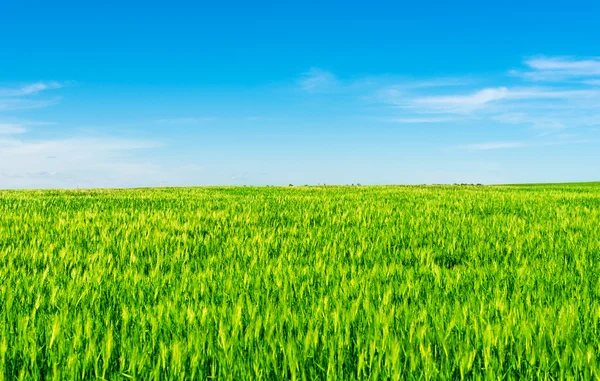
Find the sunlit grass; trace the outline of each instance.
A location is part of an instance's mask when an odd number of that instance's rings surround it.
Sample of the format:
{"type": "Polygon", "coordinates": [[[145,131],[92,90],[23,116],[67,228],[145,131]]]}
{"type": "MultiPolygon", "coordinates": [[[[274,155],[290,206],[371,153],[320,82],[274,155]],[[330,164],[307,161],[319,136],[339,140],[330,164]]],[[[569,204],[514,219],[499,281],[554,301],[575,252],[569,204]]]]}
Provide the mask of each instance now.
{"type": "Polygon", "coordinates": [[[206,188],[68,191],[0,191],[0,380],[28,379],[204,379],[215,376],[221,379],[458,379],[463,378],[514,379],[564,378],[599,379],[598,358],[600,351],[600,184],[493,187],[328,187],[206,188]]]}

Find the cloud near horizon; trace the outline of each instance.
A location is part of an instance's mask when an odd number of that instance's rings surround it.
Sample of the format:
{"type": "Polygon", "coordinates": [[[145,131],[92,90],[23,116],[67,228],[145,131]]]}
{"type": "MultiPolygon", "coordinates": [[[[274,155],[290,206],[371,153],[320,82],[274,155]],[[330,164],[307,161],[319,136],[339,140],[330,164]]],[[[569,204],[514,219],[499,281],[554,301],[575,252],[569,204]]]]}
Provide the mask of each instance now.
{"type": "Polygon", "coordinates": [[[25,133],[27,131],[23,126],[19,124],[7,123],[0,123],[0,135],[12,135],[25,133]]]}
{"type": "Polygon", "coordinates": [[[155,174],[161,171],[159,167],[142,162],[130,154],[135,151],[155,148],[159,145],[151,141],[130,139],[107,135],[93,136],[79,134],[63,137],[54,137],[42,139],[30,136],[37,127],[56,124],[52,123],[24,120],[6,115],[6,112],[52,106],[57,103],[59,98],[45,99],[31,99],[31,97],[47,90],[53,90],[65,87],[63,82],[37,82],[13,88],[0,88],[0,189],[37,187],[39,188],[80,186],[85,187],[118,186],[123,184],[136,185],[144,184],[151,173],[155,174]]]}
{"type": "Polygon", "coordinates": [[[110,137],[91,137],[79,136],[56,139],[39,140],[20,138],[4,138],[0,137],[0,188],[38,187],[43,188],[61,186],[95,187],[144,184],[139,178],[161,171],[159,167],[137,160],[131,156],[132,151],[154,148],[158,146],[153,142],[110,137]]]}
{"type": "MultiPolygon", "coordinates": [[[[600,61],[596,59],[582,59],[558,57],[540,57],[524,60],[521,71],[508,71],[502,78],[406,78],[390,76],[369,76],[345,79],[325,70],[314,67],[295,79],[293,88],[286,87],[288,98],[337,97],[336,106],[348,113],[343,118],[392,124],[397,130],[409,125],[413,128],[431,129],[442,128],[457,131],[474,131],[466,128],[494,129],[495,133],[486,141],[484,135],[475,133],[458,136],[462,141],[448,143],[448,148],[476,152],[581,144],[598,141],[600,121],[600,61]],[[502,128],[512,132],[504,134],[502,128]]],[[[43,139],[36,135],[38,123],[11,117],[10,112],[50,106],[57,103],[60,98],[43,99],[42,93],[64,87],[65,82],[37,82],[9,88],[0,88],[0,188],[39,187],[64,187],[135,186],[166,183],[174,185],[189,182],[189,167],[181,169],[152,160],[151,155],[143,156],[139,152],[160,149],[155,141],[133,138],[127,132],[77,131],[57,136],[47,129],[43,139]]],[[[176,125],[192,125],[215,120],[221,117],[194,117],[196,110],[181,110],[182,117],[151,119],[149,123],[162,124],[169,128],[176,125]]]]}

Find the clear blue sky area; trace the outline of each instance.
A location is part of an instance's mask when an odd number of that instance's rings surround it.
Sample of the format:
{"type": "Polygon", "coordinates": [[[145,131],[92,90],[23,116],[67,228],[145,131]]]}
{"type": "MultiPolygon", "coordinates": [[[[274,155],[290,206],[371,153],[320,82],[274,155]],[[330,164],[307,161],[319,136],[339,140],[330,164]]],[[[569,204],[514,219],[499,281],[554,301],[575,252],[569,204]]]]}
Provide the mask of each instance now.
{"type": "Polygon", "coordinates": [[[58,1],[0,0],[0,188],[77,187],[112,187],[186,185],[386,184],[559,182],[600,180],[600,3],[569,1],[308,2],[58,1]]]}

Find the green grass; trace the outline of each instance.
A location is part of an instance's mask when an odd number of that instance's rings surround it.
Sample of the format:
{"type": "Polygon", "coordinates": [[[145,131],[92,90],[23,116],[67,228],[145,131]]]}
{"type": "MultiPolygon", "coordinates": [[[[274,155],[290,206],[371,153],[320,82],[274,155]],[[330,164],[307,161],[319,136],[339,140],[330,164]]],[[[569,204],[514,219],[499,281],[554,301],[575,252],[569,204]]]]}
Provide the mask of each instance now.
{"type": "Polygon", "coordinates": [[[199,188],[72,191],[0,191],[0,380],[151,379],[334,379],[599,379],[600,331],[600,184],[556,184],[485,187],[335,187],[199,188]]]}

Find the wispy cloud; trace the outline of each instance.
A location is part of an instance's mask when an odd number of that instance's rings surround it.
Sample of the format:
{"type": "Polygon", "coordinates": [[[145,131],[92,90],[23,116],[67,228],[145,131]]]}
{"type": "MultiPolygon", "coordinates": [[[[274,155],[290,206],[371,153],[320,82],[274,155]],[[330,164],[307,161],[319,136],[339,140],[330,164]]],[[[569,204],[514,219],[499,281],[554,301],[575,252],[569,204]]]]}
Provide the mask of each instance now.
{"type": "MultiPolygon", "coordinates": [[[[332,93],[352,96],[367,103],[370,108],[378,113],[374,120],[401,125],[419,124],[426,128],[428,124],[446,124],[459,129],[468,124],[473,128],[477,125],[498,128],[505,123],[507,131],[513,131],[520,126],[535,139],[563,134],[568,130],[582,129],[592,135],[592,129],[600,119],[600,58],[549,57],[540,56],[523,60],[523,69],[501,77],[480,75],[433,78],[407,78],[385,75],[342,79],[330,72],[315,67],[304,73],[298,83],[303,90],[309,93],[332,93]],[[554,82],[532,85],[530,79],[540,80],[546,77],[554,82]]],[[[521,142],[509,140],[505,142],[468,146],[473,150],[479,150],[524,147],[521,142]]]]}
{"type": "Polygon", "coordinates": [[[572,145],[596,143],[599,141],[591,139],[571,139],[576,135],[568,134],[564,134],[563,136],[559,136],[559,140],[547,141],[518,141],[496,142],[488,142],[469,144],[456,147],[457,148],[469,151],[476,151],[499,150],[506,149],[546,147],[557,146],[572,145]]]}
{"type": "MultiPolygon", "coordinates": [[[[12,88],[0,88],[0,155],[0,188],[15,188],[80,187],[135,186],[148,184],[150,179],[169,178],[173,176],[172,171],[152,164],[141,158],[138,152],[142,150],[159,149],[160,144],[142,139],[121,138],[116,136],[98,136],[68,135],[63,138],[43,139],[36,138],[30,133],[34,126],[49,125],[53,123],[31,121],[9,116],[5,111],[23,110],[49,106],[58,102],[59,98],[43,99],[38,94],[48,90],[61,88],[65,84],[57,82],[39,82],[12,88]]],[[[170,123],[185,123],[200,122],[199,118],[180,118],[170,123]]]]}
{"type": "Polygon", "coordinates": [[[503,86],[498,88],[488,88],[477,91],[471,94],[463,95],[453,95],[421,97],[411,100],[413,105],[429,108],[434,111],[453,113],[467,113],[481,108],[487,104],[507,98],[510,94],[509,89],[503,86]]]}
{"type": "Polygon", "coordinates": [[[141,140],[131,140],[114,138],[76,137],[63,139],[35,141],[27,141],[15,139],[0,141],[0,147],[3,153],[16,155],[42,153],[46,156],[72,155],[75,154],[79,157],[85,157],[93,155],[98,152],[116,152],[140,149],[144,149],[156,147],[157,143],[141,140]]]}
{"type": "Polygon", "coordinates": [[[434,78],[385,84],[381,81],[372,81],[370,103],[379,104],[379,120],[400,124],[422,124],[424,129],[429,124],[445,124],[450,128],[458,129],[467,128],[492,128],[502,132],[502,125],[506,125],[506,140],[468,144],[459,147],[464,150],[481,151],[539,147],[570,144],[585,144],[597,142],[597,127],[600,122],[600,58],[546,57],[540,56],[523,60],[523,69],[502,77],[492,76],[479,76],[477,80],[471,79],[434,78]],[[547,82],[532,85],[531,80],[547,82]],[[520,140],[526,135],[531,140],[520,140]]]}
{"type": "Polygon", "coordinates": [[[40,82],[22,85],[18,87],[8,87],[0,88],[0,97],[19,97],[31,95],[42,92],[43,91],[62,88],[66,85],[60,82],[54,81],[49,82],[40,82]]]}
{"type": "Polygon", "coordinates": [[[571,125],[579,121],[565,117],[559,117],[556,115],[545,115],[538,113],[530,114],[532,113],[519,112],[513,113],[499,114],[491,116],[491,120],[507,124],[529,126],[540,131],[551,132],[566,129],[570,126],[566,123],[569,119],[571,121],[571,125]]]}
{"type": "Polygon", "coordinates": [[[144,150],[159,147],[156,143],[151,141],[124,139],[112,137],[82,137],[47,140],[30,140],[11,138],[0,139],[0,188],[81,186],[85,187],[118,185],[138,181],[141,176],[148,176],[152,166],[136,160],[133,153],[138,150],[144,150]]]}
{"type": "Polygon", "coordinates": [[[427,89],[432,90],[438,88],[459,87],[461,86],[472,85],[477,82],[473,78],[465,77],[441,77],[439,78],[425,79],[403,78],[396,78],[390,79],[386,82],[392,82],[391,84],[387,84],[386,90],[407,91],[405,90],[427,89]]]}
{"type": "Polygon", "coordinates": [[[600,59],[596,58],[588,59],[579,59],[568,57],[540,57],[526,60],[525,64],[530,67],[537,70],[560,70],[581,75],[586,75],[591,74],[595,75],[600,74],[600,59]]]}
{"type": "Polygon", "coordinates": [[[40,108],[48,107],[59,103],[61,98],[55,97],[51,99],[37,99],[15,98],[0,98],[0,111],[5,111],[24,110],[40,108]]]}
{"type": "Polygon", "coordinates": [[[595,90],[569,89],[570,90],[526,87],[514,88],[498,87],[481,89],[469,94],[457,94],[451,95],[419,97],[408,100],[413,107],[425,108],[432,112],[437,112],[456,113],[461,114],[474,112],[482,109],[487,106],[504,102],[554,100],[571,100],[595,98],[600,96],[600,91],[595,90]]]}
{"type": "Polygon", "coordinates": [[[52,81],[54,82],[39,82],[13,87],[0,87],[0,111],[6,111],[23,110],[47,107],[55,104],[60,101],[60,97],[55,97],[48,99],[44,99],[37,96],[40,93],[48,90],[59,89],[65,86],[65,83],[52,81]]]}
{"type": "Polygon", "coordinates": [[[519,76],[529,80],[538,81],[548,81],[553,82],[569,80],[580,80],[584,82],[586,78],[595,77],[600,77],[600,58],[596,57],[592,58],[562,57],[549,57],[541,56],[528,59],[524,62],[529,70],[514,70],[509,73],[519,76]]]}
{"type": "Polygon", "coordinates": [[[22,126],[18,124],[17,124],[0,123],[0,135],[8,135],[21,134],[26,132],[27,130],[22,126]]]}
{"type": "Polygon", "coordinates": [[[314,67],[302,74],[302,78],[298,81],[301,88],[305,91],[310,93],[321,92],[328,92],[334,90],[339,84],[339,82],[335,75],[325,70],[318,68],[314,67]]]}
{"type": "Polygon", "coordinates": [[[23,134],[29,131],[31,127],[38,126],[46,126],[56,124],[54,123],[37,121],[23,120],[12,118],[7,118],[9,119],[0,120],[0,135],[8,135],[23,134]]]}
{"type": "Polygon", "coordinates": [[[470,144],[458,147],[470,151],[479,151],[492,150],[507,149],[524,147],[526,143],[516,141],[514,142],[490,142],[470,144]]]}
{"type": "Polygon", "coordinates": [[[450,117],[408,117],[404,118],[400,117],[401,118],[388,118],[383,120],[390,123],[409,124],[418,124],[425,123],[423,124],[436,123],[443,123],[452,121],[454,119],[450,117]]]}
{"type": "Polygon", "coordinates": [[[179,117],[175,118],[166,118],[155,121],[160,124],[179,125],[187,125],[200,124],[206,122],[213,121],[217,118],[211,117],[179,117]]]}

